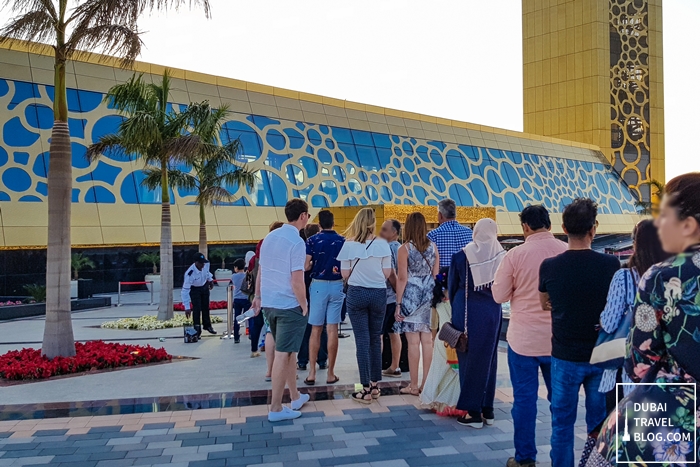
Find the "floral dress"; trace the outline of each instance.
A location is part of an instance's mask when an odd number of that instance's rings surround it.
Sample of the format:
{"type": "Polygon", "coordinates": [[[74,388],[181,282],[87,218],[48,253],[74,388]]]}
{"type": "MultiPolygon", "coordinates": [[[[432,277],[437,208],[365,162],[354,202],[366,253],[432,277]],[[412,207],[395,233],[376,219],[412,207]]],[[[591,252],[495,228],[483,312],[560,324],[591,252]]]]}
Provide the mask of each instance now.
{"type": "MultiPolygon", "coordinates": [[[[700,245],[695,245],[679,255],[652,267],[640,280],[635,304],[633,326],[629,337],[625,368],[633,381],[648,383],[695,383],[700,376],[700,245]]],[[[635,402],[662,402],[669,405],[664,413],[671,413],[672,426],[666,429],[649,428],[649,432],[692,433],[696,424],[695,403],[692,391],[686,386],[637,386],[620,404],[617,411],[609,416],[600,433],[597,444],[588,461],[587,467],[610,467],[620,461],[620,465],[645,465],[645,461],[661,462],[664,466],[685,465],[685,461],[693,461],[692,443],[685,441],[652,440],[648,441],[623,441],[616,436],[617,431],[623,434],[625,421],[632,423],[633,412],[630,417],[623,408],[631,406],[635,402]]]]}
{"type": "Polygon", "coordinates": [[[408,243],[408,277],[401,303],[405,317],[404,321],[394,323],[394,332],[398,333],[413,332],[425,332],[430,333],[431,307],[435,282],[432,271],[436,261],[436,248],[431,242],[425,252],[421,253],[412,243],[408,243]]]}

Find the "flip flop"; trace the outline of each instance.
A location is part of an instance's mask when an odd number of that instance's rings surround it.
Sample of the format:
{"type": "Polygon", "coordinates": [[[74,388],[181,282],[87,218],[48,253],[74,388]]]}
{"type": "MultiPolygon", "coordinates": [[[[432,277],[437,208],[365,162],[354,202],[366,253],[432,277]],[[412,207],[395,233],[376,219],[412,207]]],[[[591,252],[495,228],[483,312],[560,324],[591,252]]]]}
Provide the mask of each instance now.
{"type": "Polygon", "coordinates": [[[304,384],[311,386],[315,385],[315,380],[309,380],[307,377],[304,381],[304,384]]]}
{"type": "Polygon", "coordinates": [[[339,381],[339,377],[336,375],[332,381],[327,381],[327,384],[334,384],[338,382],[339,381]]]}

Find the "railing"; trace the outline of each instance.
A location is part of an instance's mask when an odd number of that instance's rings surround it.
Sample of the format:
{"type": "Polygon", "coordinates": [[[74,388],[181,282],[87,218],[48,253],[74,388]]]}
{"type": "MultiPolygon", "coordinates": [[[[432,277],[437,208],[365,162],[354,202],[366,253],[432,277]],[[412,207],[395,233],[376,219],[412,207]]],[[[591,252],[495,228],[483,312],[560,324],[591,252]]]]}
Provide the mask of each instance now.
{"type": "Polygon", "coordinates": [[[122,285],[142,285],[151,284],[150,291],[150,301],[149,305],[155,305],[154,298],[154,290],[153,281],[123,281],[125,282],[120,281],[118,284],[118,288],[117,307],[122,306],[121,301],[121,291],[122,285]]]}
{"type": "Polygon", "coordinates": [[[221,336],[221,339],[234,339],[233,330],[233,318],[234,320],[233,311],[233,294],[234,286],[231,282],[227,287],[227,333],[221,336]]]}

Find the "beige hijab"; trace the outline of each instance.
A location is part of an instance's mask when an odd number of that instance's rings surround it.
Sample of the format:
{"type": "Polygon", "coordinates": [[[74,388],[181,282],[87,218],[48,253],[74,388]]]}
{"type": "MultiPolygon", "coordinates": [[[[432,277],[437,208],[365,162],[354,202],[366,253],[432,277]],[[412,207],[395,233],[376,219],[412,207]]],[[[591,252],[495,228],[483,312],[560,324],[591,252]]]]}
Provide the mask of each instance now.
{"type": "Polygon", "coordinates": [[[473,242],[467,245],[464,249],[467,258],[474,282],[475,290],[490,287],[494,280],[496,271],[503,259],[506,252],[498,241],[497,234],[498,228],[496,222],[491,219],[481,219],[476,224],[473,231],[473,242]]]}

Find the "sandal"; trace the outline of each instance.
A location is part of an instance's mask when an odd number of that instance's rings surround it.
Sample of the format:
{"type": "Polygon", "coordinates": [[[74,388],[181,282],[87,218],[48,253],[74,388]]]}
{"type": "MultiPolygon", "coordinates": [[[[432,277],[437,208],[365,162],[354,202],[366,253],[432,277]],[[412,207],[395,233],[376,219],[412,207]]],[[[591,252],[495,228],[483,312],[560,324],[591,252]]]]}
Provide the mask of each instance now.
{"type": "Polygon", "coordinates": [[[340,378],[336,375],[333,380],[327,380],[327,384],[334,384],[338,382],[340,378]]]}
{"type": "Polygon", "coordinates": [[[352,393],[352,399],[359,403],[366,404],[371,404],[373,400],[371,391],[370,387],[363,387],[362,391],[352,393]],[[369,399],[366,398],[369,396],[369,399]]]}
{"type": "Polygon", "coordinates": [[[305,378],[304,383],[306,385],[311,386],[315,385],[315,380],[311,380],[307,378],[305,378]]]}
{"type": "Polygon", "coordinates": [[[420,389],[416,388],[412,388],[411,386],[406,386],[408,387],[401,388],[399,392],[401,393],[399,394],[418,396],[420,395],[420,389]]]}
{"type": "Polygon", "coordinates": [[[381,391],[376,383],[375,385],[371,385],[370,388],[373,400],[374,399],[378,399],[381,395],[381,391]]]}

